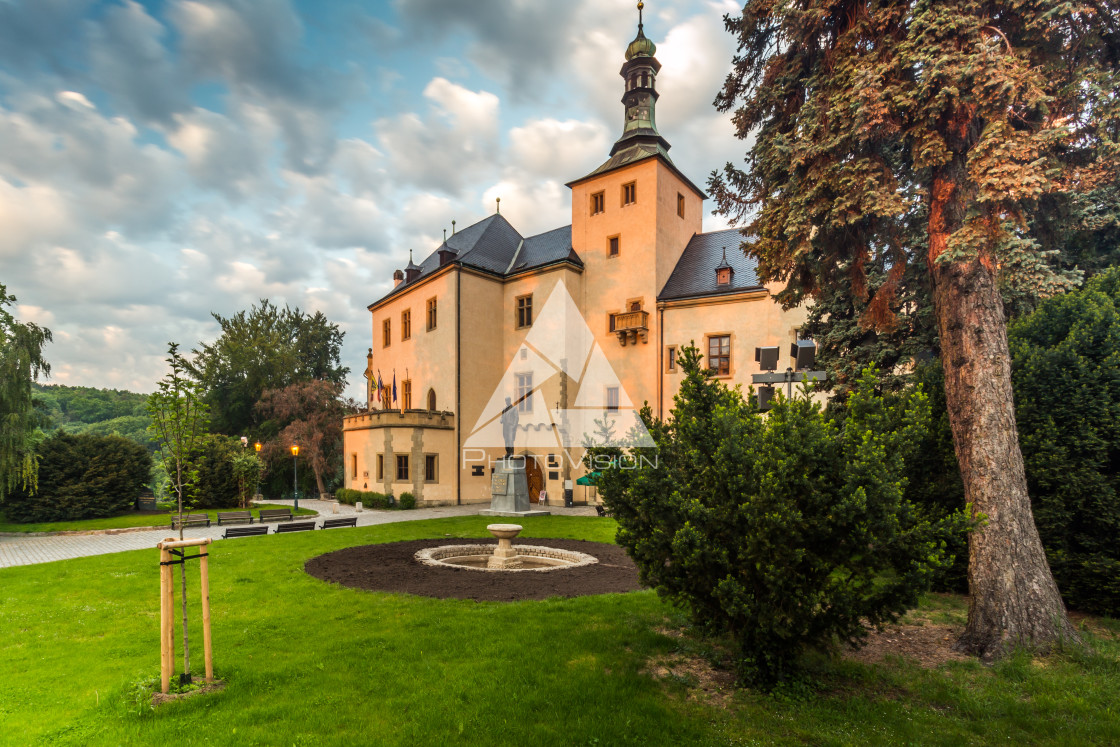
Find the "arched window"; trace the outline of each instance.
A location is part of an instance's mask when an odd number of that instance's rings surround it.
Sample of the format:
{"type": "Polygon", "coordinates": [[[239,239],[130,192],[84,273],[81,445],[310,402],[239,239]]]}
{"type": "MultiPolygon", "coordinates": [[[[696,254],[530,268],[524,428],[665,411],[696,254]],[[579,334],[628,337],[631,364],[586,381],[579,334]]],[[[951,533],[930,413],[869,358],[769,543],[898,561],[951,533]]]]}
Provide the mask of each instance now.
{"type": "Polygon", "coordinates": [[[428,411],[436,411],[436,395],[433,389],[429,389],[427,400],[428,404],[428,411]]]}

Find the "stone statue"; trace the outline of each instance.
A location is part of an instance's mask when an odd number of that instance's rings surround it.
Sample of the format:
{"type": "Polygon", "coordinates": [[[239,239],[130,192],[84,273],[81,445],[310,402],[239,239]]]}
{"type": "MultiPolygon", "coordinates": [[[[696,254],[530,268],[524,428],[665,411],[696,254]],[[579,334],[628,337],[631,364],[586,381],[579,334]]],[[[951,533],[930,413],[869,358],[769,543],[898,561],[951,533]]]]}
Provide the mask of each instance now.
{"type": "Polygon", "coordinates": [[[513,455],[514,444],[519,423],[519,416],[517,407],[512,404],[510,396],[505,398],[506,406],[503,410],[500,419],[502,426],[503,437],[507,458],[513,455]]]}

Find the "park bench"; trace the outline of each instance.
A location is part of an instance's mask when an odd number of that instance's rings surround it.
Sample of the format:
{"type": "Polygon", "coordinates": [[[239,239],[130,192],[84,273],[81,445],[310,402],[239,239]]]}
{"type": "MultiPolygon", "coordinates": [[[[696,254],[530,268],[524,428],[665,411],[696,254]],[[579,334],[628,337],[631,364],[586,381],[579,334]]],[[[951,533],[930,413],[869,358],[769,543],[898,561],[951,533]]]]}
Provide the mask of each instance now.
{"type": "Polygon", "coordinates": [[[315,523],[312,519],[311,521],[295,522],[277,525],[276,530],[276,534],[300,531],[307,531],[315,529],[315,523]]]}
{"type": "Polygon", "coordinates": [[[255,521],[250,510],[243,510],[241,511],[217,512],[217,521],[218,525],[240,522],[247,522],[251,524],[255,521]]]}
{"type": "Polygon", "coordinates": [[[354,516],[339,518],[325,519],[321,528],[325,529],[347,527],[356,527],[357,516],[354,516]]]}
{"type": "Polygon", "coordinates": [[[261,509],[259,512],[259,518],[260,522],[273,521],[291,521],[293,517],[291,510],[286,508],[281,509],[261,509]]]}
{"type": "MultiPolygon", "coordinates": [[[[193,526],[210,526],[210,517],[206,514],[187,514],[182,517],[182,522],[184,527],[193,526]]],[[[172,528],[175,529],[179,528],[179,515],[172,515],[172,528]]]]}
{"type": "Polygon", "coordinates": [[[240,537],[264,535],[268,534],[269,528],[266,524],[253,526],[228,527],[223,534],[223,539],[240,537]]]}
{"type": "Polygon", "coordinates": [[[598,516],[603,517],[611,516],[609,512],[602,504],[597,504],[595,507],[598,516]]]}

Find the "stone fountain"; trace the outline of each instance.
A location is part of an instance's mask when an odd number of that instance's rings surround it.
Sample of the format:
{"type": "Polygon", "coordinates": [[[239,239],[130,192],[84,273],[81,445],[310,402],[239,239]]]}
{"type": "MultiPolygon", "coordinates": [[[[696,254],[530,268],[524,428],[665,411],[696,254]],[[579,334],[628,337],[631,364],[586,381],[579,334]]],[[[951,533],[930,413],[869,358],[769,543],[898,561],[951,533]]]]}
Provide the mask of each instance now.
{"type": "Polygon", "coordinates": [[[513,545],[512,541],[522,530],[522,526],[515,524],[491,524],[486,527],[498,541],[498,546],[476,545],[450,545],[424,549],[415,554],[415,559],[426,565],[451,567],[496,572],[549,571],[590,565],[599,562],[595,557],[584,553],[532,545],[513,545]]]}
{"type": "Polygon", "coordinates": [[[486,527],[490,533],[498,539],[498,546],[493,552],[487,563],[487,568],[501,570],[522,567],[517,550],[512,547],[512,539],[518,535],[522,529],[522,525],[512,524],[491,524],[486,527]]]}

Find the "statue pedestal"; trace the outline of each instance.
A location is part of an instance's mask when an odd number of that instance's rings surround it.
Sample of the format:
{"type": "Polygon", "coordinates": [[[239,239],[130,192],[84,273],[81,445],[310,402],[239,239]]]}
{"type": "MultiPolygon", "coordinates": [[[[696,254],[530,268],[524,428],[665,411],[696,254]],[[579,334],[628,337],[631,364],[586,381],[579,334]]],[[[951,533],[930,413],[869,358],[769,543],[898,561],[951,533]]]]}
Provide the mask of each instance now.
{"type": "Polygon", "coordinates": [[[551,515],[549,511],[531,509],[525,469],[525,459],[517,457],[499,459],[492,477],[491,490],[491,508],[480,511],[480,515],[510,517],[543,516],[551,515]]]}

